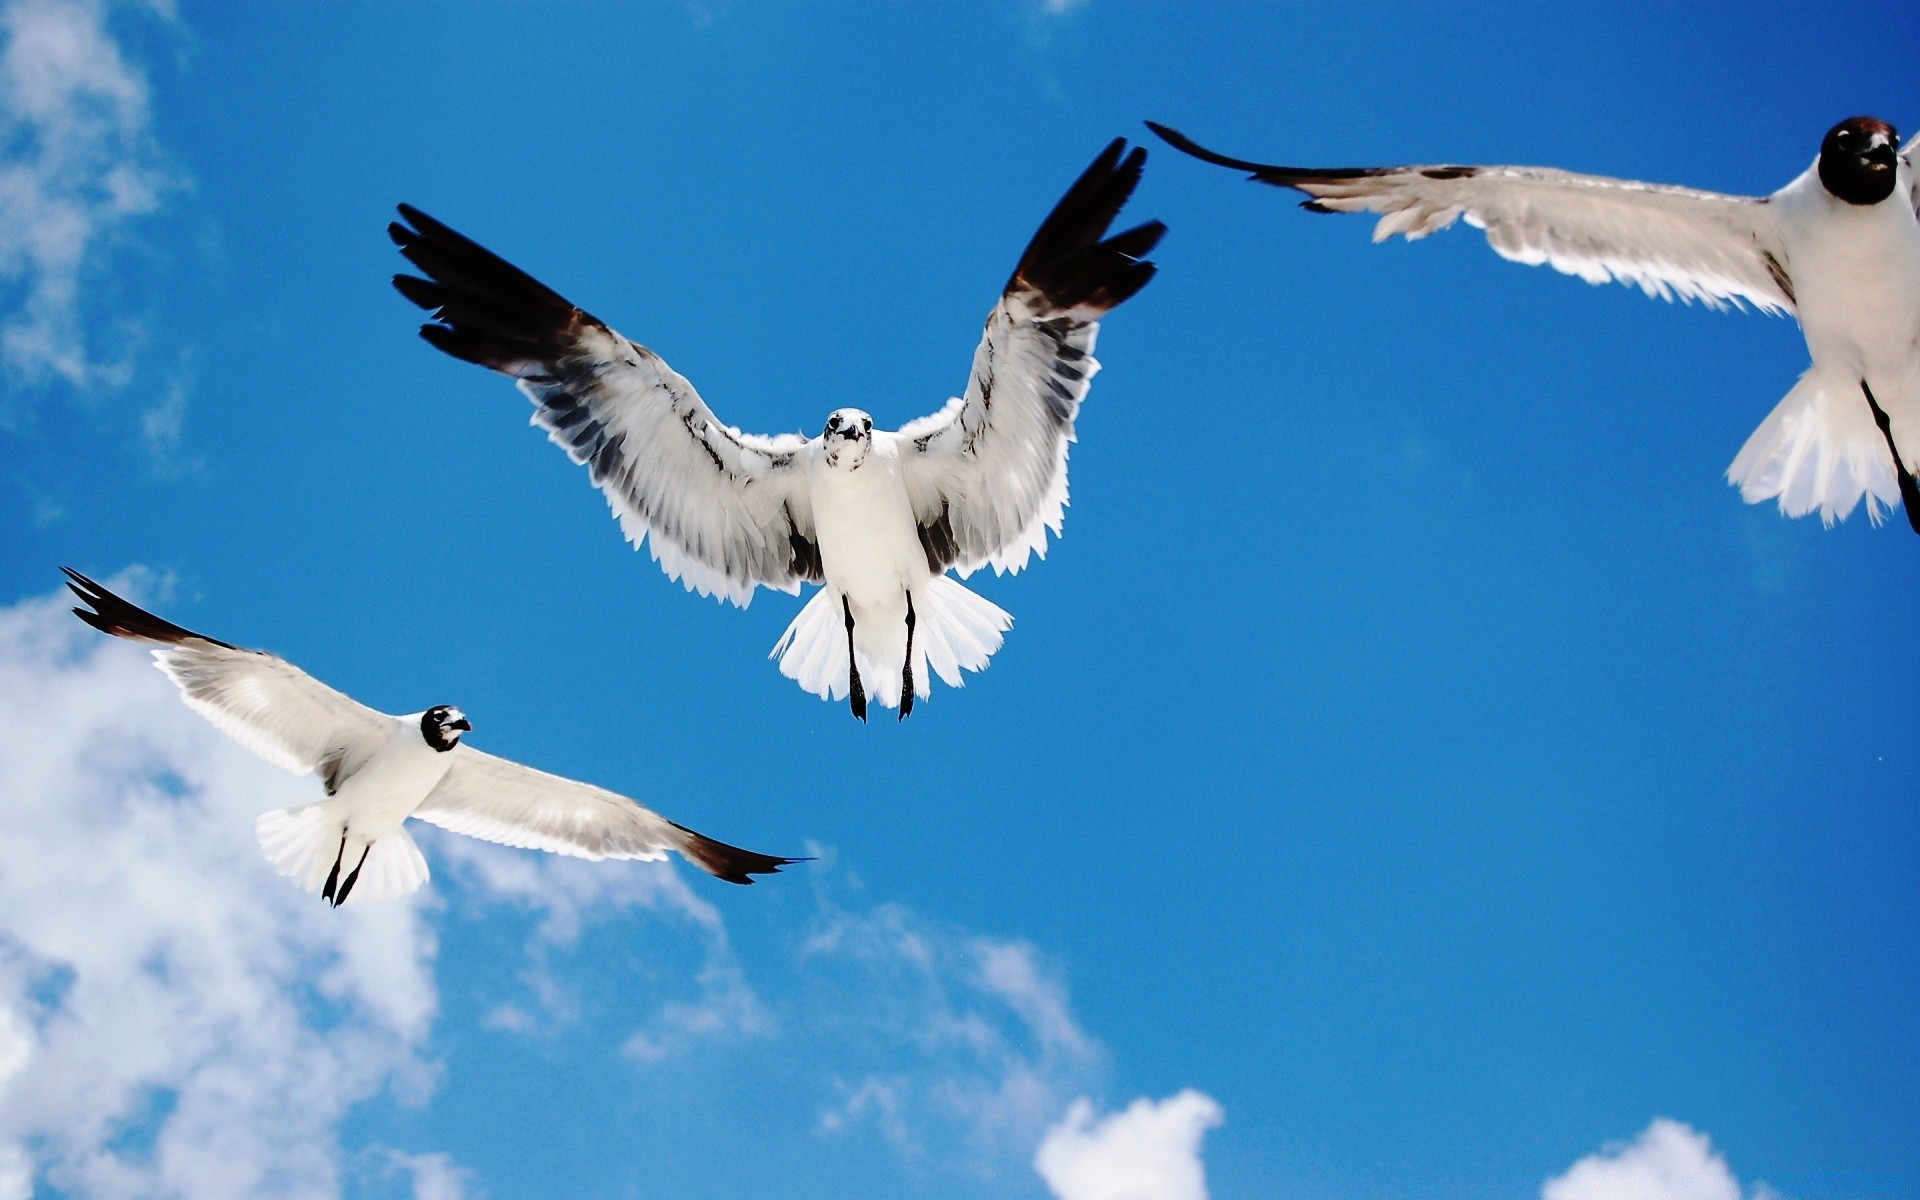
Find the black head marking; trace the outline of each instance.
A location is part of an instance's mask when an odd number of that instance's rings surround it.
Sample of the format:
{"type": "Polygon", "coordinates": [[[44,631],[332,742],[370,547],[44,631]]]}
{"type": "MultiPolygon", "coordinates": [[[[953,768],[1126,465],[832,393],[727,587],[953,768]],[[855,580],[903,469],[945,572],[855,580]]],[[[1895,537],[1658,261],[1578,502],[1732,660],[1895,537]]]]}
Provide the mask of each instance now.
{"type": "Polygon", "coordinates": [[[1896,187],[1899,141],[1897,131],[1885,122],[1871,117],[1853,117],[1834,126],[1823,139],[1818,165],[1818,174],[1823,186],[1831,195],[1851,205],[1870,206],[1886,200],[1896,187]]]}
{"type": "Polygon", "coordinates": [[[449,705],[437,705],[422,714],[420,725],[423,738],[428,745],[440,752],[449,752],[458,745],[461,733],[471,731],[472,727],[460,709],[449,705]]]}

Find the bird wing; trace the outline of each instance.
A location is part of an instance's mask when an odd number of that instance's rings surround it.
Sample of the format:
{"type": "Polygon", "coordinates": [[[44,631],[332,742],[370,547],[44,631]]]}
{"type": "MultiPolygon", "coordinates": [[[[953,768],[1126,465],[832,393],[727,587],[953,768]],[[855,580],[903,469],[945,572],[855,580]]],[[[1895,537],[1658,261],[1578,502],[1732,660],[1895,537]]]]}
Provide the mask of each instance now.
{"type": "Polygon", "coordinates": [[[513,376],[537,407],[532,421],[591,474],[636,549],[651,536],[650,551],[668,575],[693,590],[747,606],[757,585],[797,593],[802,582],[822,579],[804,473],[804,436],[754,436],[719,422],[690,383],[650,350],[636,344],[491,252],[408,205],[388,233],[406,257],[430,278],[396,275],[393,284],[408,300],[432,312],[436,323],[422,325],[421,336],[445,353],[513,376]]]}
{"type": "Polygon", "coordinates": [[[1311,197],[1303,206],[1315,212],[1370,212],[1382,214],[1374,230],[1375,243],[1399,233],[1413,241],[1462,219],[1485,232],[1491,247],[1504,258],[1529,265],[1545,265],[1596,284],[1612,281],[1635,284],[1651,296],[1721,307],[1746,301],[1767,312],[1792,312],[1794,304],[1784,245],[1766,200],[1533,167],[1440,165],[1320,169],[1267,165],[1230,158],[1202,148],[1175,130],[1149,122],[1149,126],[1170,144],[1202,160],[1250,173],[1255,181],[1299,190],[1311,197]]]}
{"type": "Polygon", "coordinates": [[[1157,270],[1143,260],[1166,230],[1157,220],[1109,237],[1107,231],[1140,179],[1146,151],[1116,138],[1075,182],[1037,230],[986,323],[964,396],[899,430],[902,468],[930,566],[936,572],[953,565],[963,576],[988,563],[998,571],[1019,571],[1036,551],[1044,558],[1048,530],[1059,533],[1067,500],[1067,459],[1077,413],[1098,365],[1092,356],[1100,317],[1138,292],[1157,270]]]}
{"type": "Polygon", "coordinates": [[[73,610],[85,623],[114,636],[158,646],[152,653],[158,667],[180,690],[185,703],[234,740],[271,763],[298,774],[318,769],[329,794],[378,750],[395,729],[394,718],[368,708],[273,654],[238,647],[182,628],[140,608],[76,571],[63,568],[72,591],[90,608],[73,610]]]}
{"type": "Polygon", "coordinates": [[[678,851],[702,869],[728,882],[751,884],[751,875],[778,872],[781,866],[800,860],[758,854],[709,839],[677,824],[619,794],[598,787],[553,775],[461,745],[446,776],[412,815],[456,833],[519,848],[529,848],[588,859],[664,859],[668,850],[678,851]]]}

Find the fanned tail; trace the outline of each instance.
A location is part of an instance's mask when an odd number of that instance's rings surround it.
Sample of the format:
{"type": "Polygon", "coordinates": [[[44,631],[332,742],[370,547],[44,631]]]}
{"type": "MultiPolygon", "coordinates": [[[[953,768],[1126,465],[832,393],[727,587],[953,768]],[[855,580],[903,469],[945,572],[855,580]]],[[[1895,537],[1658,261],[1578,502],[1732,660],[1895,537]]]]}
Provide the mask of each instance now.
{"type": "MultiPolygon", "coordinates": [[[[962,670],[981,672],[1004,642],[1003,634],[1013,624],[1011,615],[944,573],[927,581],[914,592],[918,622],[915,635],[915,670],[916,694],[924,698],[930,694],[929,669],[950,687],[963,687],[962,670]]],[[[894,695],[899,694],[898,671],[895,667],[894,695]]]]}
{"type": "Polygon", "coordinates": [[[1858,382],[1850,373],[1813,366],[1747,440],[1726,474],[1748,504],[1777,498],[1782,513],[1795,518],[1817,510],[1826,526],[1845,519],[1865,496],[1869,520],[1877,525],[1901,499],[1891,454],[1858,382]]]}
{"type": "Polygon", "coordinates": [[[308,893],[320,893],[332,879],[336,891],[347,891],[340,904],[371,902],[407,895],[417,890],[429,880],[429,870],[415,843],[403,828],[369,844],[344,834],[340,811],[332,804],[323,800],[309,805],[267,812],[256,819],[256,836],[269,863],[280,874],[308,893]]]}
{"type": "MultiPolygon", "coordinates": [[[[929,698],[933,675],[952,687],[963,686],[962,671],[982,671],[1002,644],[1013,617],[946,574],[917,584],[912,593],[916,620],[913,642],[914,695],[929,698]]],[[[840,591],[830,586],[822,588],[800,611],[771,652],[784,674],[810,693],[835,702],[849,696],[848,646],[840,591]]],[[[899,708],[907,646],[904,620],[856,625],[854,650],[861,680],[869,697],[880,705],[899,708]]]]}
{"type": "Polygon", "coordinates": [[[840,590],[831,586],[824,586],[818,590],[789,625],[768,656],[778,659],[780,672],[798,683],[807,692],[832,701],[846,700],[849,691],[847,647],[840,590]]]}

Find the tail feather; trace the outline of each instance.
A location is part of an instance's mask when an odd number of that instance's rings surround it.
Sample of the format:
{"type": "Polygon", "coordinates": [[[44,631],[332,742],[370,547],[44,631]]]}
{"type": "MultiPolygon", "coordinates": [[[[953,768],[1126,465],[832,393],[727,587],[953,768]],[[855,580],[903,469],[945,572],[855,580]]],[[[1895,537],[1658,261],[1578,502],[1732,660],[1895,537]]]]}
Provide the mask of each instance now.
{"type": "Polygon", "coordinates": [[[428,881],[430,874],[424,858],[408,832],[402,827],[372,843],[354,889],[344,903],[374,902],[404,896],[415,892],[428,881]]]}
{"type": "Polygon", "coordinates": [[[1857,381],[1851,374],[1812,367],[1747,440],[1726,474],[1748,504],[1777,498],[1782,514],[1796,518],[1817,510],[1826,526],[1845,519],[1865,497],[1869,520],[1877,525],[1900,499],[1892,457],[1857,381]]]}
{"type": "Polygon", "coordinates": [[[916,592],[916,607],[922,618],[916,642],[924,638],[925,646],[916,645],[916,674],[923,697],[930,691],[927,666],[949,686],[963,687],[962,670],[983,671],[992,655],[1000,648],[1013,617],[949,576],[941,575],[930,580],[916,592]]]}
{"type": "Polygon", "coordinates": [[[798,683],[807,692],[834,701],[846,700],[849,691],[847,650],[840,591],[829,585],[818,590],[790,624],[768,656],[778,659],[781,672],[798,683]]]}
{"type": "Polygon", "coordinates": [[[413,893],[431,877],[420,851],[404,828],[387,835],[370,846],[349,837],[343,854],[343,822],[338,806],[325,800],[313,804],[263,813],[256,821],[256,838],[274,870],[308,893],[319,893],[338,861],[342,877],[360,862],[360,870],[346,903],[371,902],[413,893]],[[362,863],[361,850],[367,850],[362,863]]]}
{"type": "MultiPolygon", "coordinates": [[[[931,680],[936,675],[949,686],[963,686],[962,672],[984,670],[1013,620],[1009,614],[949,576],[941,575],[923,582],[913,590],[916,623],[913,647],[915,695],[924,699],[931,694],[931,680]]],[[[829,586],[821,589],[798,614],[771,652],[783,673],[811,693],[836,702],[848,698],[848,649],[840,591],[829,586]]],[[[898,627],[856,626],[855,647],[859,672],[871,698],[878,704],[898,708],[901,697],[906,644],[904,622],[898,627]]]]}

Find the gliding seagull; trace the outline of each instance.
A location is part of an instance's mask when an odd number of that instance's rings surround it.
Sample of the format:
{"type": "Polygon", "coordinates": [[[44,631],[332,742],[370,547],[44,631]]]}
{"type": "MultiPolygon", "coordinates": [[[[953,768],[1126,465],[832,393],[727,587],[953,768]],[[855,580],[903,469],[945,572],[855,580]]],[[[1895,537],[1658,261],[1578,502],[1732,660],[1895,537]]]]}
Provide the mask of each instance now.
{"type": "Polygon", "coordinates": [[[1764,311],[1798,315],[1813,364],[1748,440],[1726,473],[1749,504],[1773,498],[1790,518],[1818,509],[1827,525],[1846,517],[1865,494],[1871,521],[1900,500],[1916,533],[1920,528],[1920,284],[1920,191],[1916,191],[1916,137],[1900,152],[1895,129],[1874,117],[1854,117],[1831,128],[1812,167],[1770,197],[1743,197],[1531,167],[1422,166],[1318,169],[1263,165],[1207,151],[1173,129],[1147,122],[1169,144],[1206,161],[1251,173],[1254,180],[1305,192],[1312,212],[1379,212],[1374,241],[1400,234],[1413,241],[1465,217],[1504,258],[1534,266],[1543,263],[1596,284],[1619,279],[1663,299],[1699,300],[1712,307],[1749,302],[1764,311]]]}
{"type": "Polygon", "coordinates": [[[864,722],[868,696],[907,715],[930,691],[930,674],[959,687],[962,670],[982,670],[999,646],[1012,617],[945,574],[1018,571],[1060,531],[1067,497],[1066,465],[1076,414],[1098,365],[1092,357],[1099,318],[1146,286],[1156,268],[1143,260],[1165,231],[1158,221],[1106,236],[1141,175],[1146,151],[1116,138],[1078,179],[1037,230],[987,321],[964,396],[894,432],[876,430],[866,411],[839,407],[818,437],[750,435],[721,423],[689,384],[660,358],[467,238],[407,205],[389,235],[428,279],[398,274],[395,288],[436,318],[420,335],[447,354],[512,376],[537,407],[531,420],[591,474],[636,548],[645,540],[669,577],[745,608],[759,585],[798,594],[802,583],[822,584],[773,649],[782,672],[816,695],[841,700],[864,722]]]}
{"type": "Polygon", "coordinates": [[[75,594],[90,607],[72,610],[86,623],[110,635],[158,646],[152,656],[192,709],[258,756],[293,772],[317,771],[328,798],[303,806],[265,813],[256,820],[257,839],[278,873],[337,906],[407,895],[428,881],[427,865],[403,825],[409,816],[479,839],[590,859],[662,859],[670,849],[719,879],[741,884],[800,860],[762,855],[708,839],[610,791],[548,774],[468,747],[460,739],[473,728],[459,708],[444,704],[400,717],[378,713],[320,682],[279,657],[196,634],[139,608],[75,571],[63,569],[75,594]]]}

